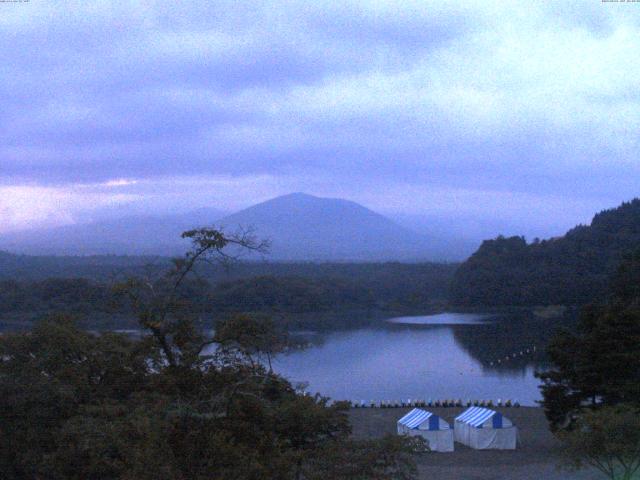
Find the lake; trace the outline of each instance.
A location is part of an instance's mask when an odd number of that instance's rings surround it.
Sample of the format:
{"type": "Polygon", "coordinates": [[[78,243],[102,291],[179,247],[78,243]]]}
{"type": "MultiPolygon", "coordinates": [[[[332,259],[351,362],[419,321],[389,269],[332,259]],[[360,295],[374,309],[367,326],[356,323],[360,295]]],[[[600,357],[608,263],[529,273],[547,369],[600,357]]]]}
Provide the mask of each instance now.
{"type": "Polygon", "coordinates": [[[520,316],[496,316],[472,314],[445,313],[437,315],[392,318],[381,327],[342,331],[305,333],[304,337],[311,345],[303,350],[295,350],[277,357],[273,369],[295,383],[308,382],[308,392],[317,392],[338,400],[367,401],[421,399],[517,400],[523,405],[535,405],[541,398],[534,372],[545,366],[542,352],[555,325],[543,320],[520,316]]]}
{"type": "MultiPolygon", "coordinates": [[[[576,319],[567,314],[561,319],[536,318],[531,312],[518,311],[510,314],[493,315],[485,314],[443,313],[433,315],[387,318],[377,311],[369,321],[370,327],[346,330],[312,331],[300,332],[293,337],[306,343],[309,348],[292,350],[275,358],[273,362],[274,369],[294,383],[308,383],[307,391],[324,395],[339,400],[366,401],[394,401],[412,399],[435,400],[439,399],[486,400],[509,399],[518,401],[523,405],[533,406],[541,397],[534,373],[547,367],[543,353],[550,336],[559,324],[571,328],[576,319]]],[[[342,324],[349,323],[362,325],[363,319],[351,312],[344,314],[342,324]]],[[[141,333],[138,329],[120,331],[134,336],[141,333]]]]}

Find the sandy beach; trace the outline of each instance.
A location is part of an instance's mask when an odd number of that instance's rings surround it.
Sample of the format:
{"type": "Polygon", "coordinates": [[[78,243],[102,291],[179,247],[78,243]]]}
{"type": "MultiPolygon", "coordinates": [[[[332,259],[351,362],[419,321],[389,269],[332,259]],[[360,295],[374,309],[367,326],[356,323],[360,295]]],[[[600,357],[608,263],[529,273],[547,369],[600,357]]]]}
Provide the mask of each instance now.
{"type": "MultiPolygon", "coordinates": [[[[531,407],[496,409],[512,420],[519,430],[519,445],[516,451],[473,450],[456,442],[454,453],[428,453],[420,454],[417,459],[421,479],[456,480],[496,480],[503,479],[526,480],[593,480],[605,478],[595,470],[572,472],[560,469],[558,455],[559,443],[550,432],[542,409],[531,407]]],[[[354,437],[369,438],[381,436],[387,433],[396,434],[396,420],[410,410],[409,408],[373,409],[351,409],[350,414],[354,437]]],[[[429,408],[453,425],[453,418],[465,409],[459,408],[429,408]]]]}

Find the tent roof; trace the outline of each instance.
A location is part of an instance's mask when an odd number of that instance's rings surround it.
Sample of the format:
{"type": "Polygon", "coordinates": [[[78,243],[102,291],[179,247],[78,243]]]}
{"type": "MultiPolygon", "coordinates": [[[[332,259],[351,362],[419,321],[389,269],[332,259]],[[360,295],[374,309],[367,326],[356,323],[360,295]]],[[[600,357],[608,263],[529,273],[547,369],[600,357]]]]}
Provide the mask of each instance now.
{"type": "Polygon", "coordinates": [[[455,420],[468,424],[474,427],[478,427],[484,424],[487,420],[491,418],[499,412],[481,407],[471,407],[455,418],[455,420]]]}
{"type": "Polygon", "coordinates": [[[416,428],[435,414],[418,408],[415,408],[398,420],[398,423],[404,425],[409,428],[416,428]]]}

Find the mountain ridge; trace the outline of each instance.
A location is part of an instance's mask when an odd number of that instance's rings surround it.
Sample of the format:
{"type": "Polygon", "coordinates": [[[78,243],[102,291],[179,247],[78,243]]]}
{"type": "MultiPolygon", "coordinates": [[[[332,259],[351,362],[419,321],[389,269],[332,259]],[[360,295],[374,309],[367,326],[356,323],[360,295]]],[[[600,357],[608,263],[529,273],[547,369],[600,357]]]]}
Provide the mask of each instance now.
{"type": "Polygon", "coordinates": [[[135,216],[90,223],[0,235],[0,249],[20,254],[37,255],[155,255],[172,256],[182,254],[190,245],[179,237],[183,231],[198,227],[219,225],[232,231],[240,227],[253,227],[257,237],[271,240],[272,247],[267,259],[271,261],[455,261],[461,258],[452,239],[430,238],[401,225],[383,215],[353,201],[337,198],[323,198],[300,192],[296,192],[270,199],[226,216],[216,209],[201,209],[186,214],[163,216],[135,216]]]}

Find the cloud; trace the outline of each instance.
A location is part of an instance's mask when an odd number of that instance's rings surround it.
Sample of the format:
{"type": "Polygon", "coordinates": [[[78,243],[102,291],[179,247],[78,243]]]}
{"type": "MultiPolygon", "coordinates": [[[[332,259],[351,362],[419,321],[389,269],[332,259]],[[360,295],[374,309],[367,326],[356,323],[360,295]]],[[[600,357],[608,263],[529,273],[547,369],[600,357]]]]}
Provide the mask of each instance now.
{"type": "Polygon", "coordinates": [[[136,195],[117,193],[106,194],[96,190],[90,186],[83,185],[64,188],[58,187],[47,187],[32,185],[0,185],[0,233],[19,230],[43,228],[71,224],[75,223],[78,214],[102,208],[126,205],[138,199],[136,195]]]}
{"type": "MultiPolygon", "coordinates": [[[[557,206],[566,198],[575,205],[609,205],[637,194],[640,105],[639,85],[640,7],[593,2],[413,1],[401,2],[231,2],[70,2],[61,5],[46,1],[0,5],[0,42],[7,74],[0,78],[0,178],[4,184],[59,192],[75,188],[82,193],[60,206],[60,222],[78,217],[88,185],[133,188],[138,196],[125,201],[153,210],[164,209],[163,194],[173,190],[170,182],[192,185],[201,181],[227,193],[214,199],[229,209],[261,196],[250,192],[286,193],[285,189],[328,192],[381,205],[363,191],[430,189],[432,193],[422,204],[405,199],[397,204],[407,212],[430,211],[422,205],[439,205],[445,210],[453,192],[483,192],[458,197],[456,212],[494,215],[496,204],[514,198],[557,206]],[[106,185],[119,179],[138,182],[134,185],[106,185]]],[[[174,201],[187,206],[215,200],[205,193],[198,196],[176,191],[174,201]]],[[[25,195],[12,190],[12,213],[25,195]]]]}

